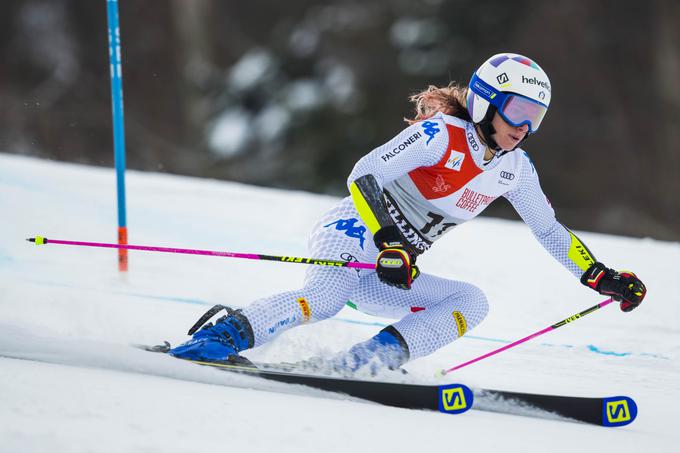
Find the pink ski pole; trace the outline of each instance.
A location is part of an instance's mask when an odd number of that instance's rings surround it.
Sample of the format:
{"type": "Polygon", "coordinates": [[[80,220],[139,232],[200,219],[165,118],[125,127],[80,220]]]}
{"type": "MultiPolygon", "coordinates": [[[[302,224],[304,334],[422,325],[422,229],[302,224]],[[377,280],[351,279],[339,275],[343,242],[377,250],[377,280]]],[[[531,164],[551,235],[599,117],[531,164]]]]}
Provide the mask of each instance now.
{"type": "Polygon", "coordinates": [[[37,245],[50,244],[55,244],[75,246],[108,248],[159,252],[223,257],[274,261],[286,263],[295,263],[339,267],[345,267],[363,269],[375,269],[376,264],[370,263],[352,262],[312,258],[255,254],[189,249],[123,244],[89,242],[49,239],[39,236],[26,240],[37,245]]]}
{"type": "Polygon", "coordinates": [[[602,302],[581,312],[571,316],[559,322],[523,338],[490,352],[476,358],[455,366],[448,369],[441,370],[441,374],[445,375],[451,372],[472,364],[499,353],[519,345],[532,339],[563,326],[599,309],[613,302],[614,301],[610,298],[602,302]]]}

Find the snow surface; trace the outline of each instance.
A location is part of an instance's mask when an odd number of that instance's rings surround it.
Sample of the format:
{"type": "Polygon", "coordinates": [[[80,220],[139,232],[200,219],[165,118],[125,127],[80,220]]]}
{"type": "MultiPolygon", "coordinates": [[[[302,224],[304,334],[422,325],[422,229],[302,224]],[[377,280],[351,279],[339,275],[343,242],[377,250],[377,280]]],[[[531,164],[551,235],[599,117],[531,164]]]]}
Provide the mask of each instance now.
{"type": "MultiPolygon", "coordinates": [[[[650,289],[643,307],[629,314],[621,313],[614,304],[535,340],[439,379],[434,372],[458,364],[543,328],[591,306],[604,299],[583,287],[542,249],[523,223],[482,218],[458,227],[418,261],[423,271],[472,282],[485,290],[492,306],[487,320],[466,337],[432,355],[407,364],[411,379],[420,382],[458,382],[499,389],[587,396],[631,395],[639,404],[638,420],[624,428],[604,428],[578,423],[475,411],[458,416],[386,407],[318,391],[208,369],[128,347],[134,343],[180,342],[196,319],[213,303],[243,306],[262,296],[296,287],[303,280],[304,266],[246,260],[139,252],[131,252],[128,275],[118,274],[115,251],[56,245],[35,246],[23,240],[36,234],[55,239],[114,242],[117,222],[114,171],[0,154],[0,452],[97,452],[282,451],[313,452],[442,450],[447,451],[669,451],[680,439],[676,426],[680,392],[679,243],[578,233],[596,255],[609,266],[635,270],[650,289]]],[[[332,197],[251,187],[232,183],[130,171],[127,175],[129,243],[306,257],[307,234],[317,218],[338,200],[332,197]]],[[[377,332],[389,320],[371,317],[346,308],[334,319],[286,332],[274,342],[250,353],[257,360],[295,360],[338,351],[377,332]]]]}

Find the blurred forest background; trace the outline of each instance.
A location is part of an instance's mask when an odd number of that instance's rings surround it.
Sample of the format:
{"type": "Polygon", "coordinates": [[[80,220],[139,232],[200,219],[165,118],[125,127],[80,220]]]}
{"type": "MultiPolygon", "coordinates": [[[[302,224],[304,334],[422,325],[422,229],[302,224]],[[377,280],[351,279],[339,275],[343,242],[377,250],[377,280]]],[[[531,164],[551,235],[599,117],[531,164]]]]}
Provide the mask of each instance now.
{"type": "MultiPolygon", "coordinates": [[[[676,0],[627,1],[519,0],[284,0],[120,0],[127,162],[128,168],[199,176],[339,195],[346,194],[345,180],[356,160],[404,128],[403,117],[413,115],[407,97],[430,84],[445,85],[452,80],[466,83],[474,70],[490,55],[506,50],[533,57],[549,74],[553,88],[553,103],[539,133],[524,144],[539,169],[543,188],[557,210],[559,219],[571,228],[680,241],[680,3],[676,0]]],[[[4,0],[0,29],[0,151],[103,166],[113,166],[106,0],[4,0]]],[[[507,202],[498,201],[487,210],[488,215],[517,218],[507,202]]]]}

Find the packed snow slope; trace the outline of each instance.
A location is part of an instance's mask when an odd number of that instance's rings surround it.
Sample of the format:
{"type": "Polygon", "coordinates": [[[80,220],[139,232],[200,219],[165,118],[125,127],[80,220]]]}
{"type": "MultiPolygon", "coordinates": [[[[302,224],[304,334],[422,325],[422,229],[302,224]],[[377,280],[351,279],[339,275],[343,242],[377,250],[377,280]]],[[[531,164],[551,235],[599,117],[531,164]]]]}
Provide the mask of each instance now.
{"type": "MultiPolygon", "coordinates": [[[[484,289],[492,305],[488,318],[466,337],[428,357],[407,364],[411,380],[422,382],[457,382],[500,389],[588,396],[630,395],[639,403],[639,418],[629,427],[611,429],[577,423],[475,411],[458,416],[393,408],[213,370],[133,349],[130,344],[186,341],[186,331],[209,306],[220,303],[238,307],[275,292],[300,286],[306,266],[258,261],[139,252],[131,252],[129,273],[119,275],[114,250],[30,244],[24,239],[38,234],[49,238],[101,242],[116,242],[116,196],[114,171],[0,154],[0,423],[0,452],[142,452],[264,451],[329,452],[366,451],[409,452],[426,450],[490,452],[539,451],[669,451],[680,441],[676,426],[680,400],[680,307],[680,244],[578,232],[598,258],[614,268],[635,270],[650,289],[642,307],[624,315],[614,304],[531,342],[437,380],[435,371],[465,361],[543,328],[591,306],[604,298],[585,288],[542,249],[522,222],[480,219],[461,225],[418,261],[422,271],[471,282],[484,289]]],[[[306,237],[315,220],[338,201],[333,197],[251,187],[232,183],[130,171],[127,176],[129,242],[139,244],[306,257],[306,237]]],[[[248,354],[258,360],[294,360],[336,352],[376,333],[389,319],[373,318],[346,307],[335,319],[285,332],[274,342],[248,354]]]]}

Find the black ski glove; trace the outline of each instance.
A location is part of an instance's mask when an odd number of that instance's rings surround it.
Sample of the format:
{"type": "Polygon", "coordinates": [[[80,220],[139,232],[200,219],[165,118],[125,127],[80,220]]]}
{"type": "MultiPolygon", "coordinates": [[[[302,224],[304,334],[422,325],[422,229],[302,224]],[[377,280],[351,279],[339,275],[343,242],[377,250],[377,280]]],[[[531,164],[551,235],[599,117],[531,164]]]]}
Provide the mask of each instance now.
{"type": "Polygon", "coordinates": [[[377,274],[382,282],[395,287],[406,290],[410,289],[413,281],[420,273],[415,263],[416,257],[411,255],[406,249],[396,226],[391,225],[382,228],[375,233],[374,237],[374,241],[379,251],[377,257],[376,268],[377,274]]]}
{"type": "Polygon", "coordinates": [[[581,276],[581,283],[593,289],[603,295],[611,296],[615,300],[620,302],[620,307],[622,311],[627,312],[631,311],[641,304],[646,294],[646,287],[642,282],[634,273],[626,271],[618,272],[605,266],[601,262],[596,262],[581,276]]]}

